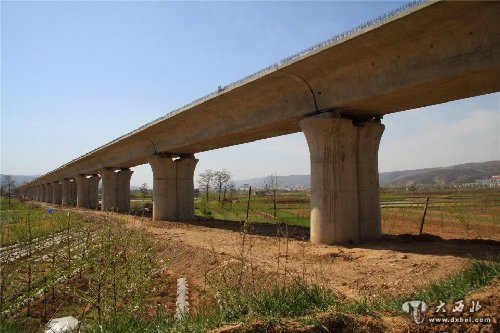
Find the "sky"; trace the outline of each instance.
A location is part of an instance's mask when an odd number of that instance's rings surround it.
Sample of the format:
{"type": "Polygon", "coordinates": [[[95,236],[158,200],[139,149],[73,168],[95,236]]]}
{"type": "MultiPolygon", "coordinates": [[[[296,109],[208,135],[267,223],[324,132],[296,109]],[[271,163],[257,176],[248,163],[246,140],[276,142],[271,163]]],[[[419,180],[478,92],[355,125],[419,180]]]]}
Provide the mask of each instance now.
{"type": "MultiPolygon", "coordinates": [[[[165,2],[161,1],[101,2],[80,1],[50,2],[17,2],[1,1],[1,135],[0,170],[2,174],[31,175],[43,174],[208,93],[308,47],[400,6],[403,2],[300,2],[165,2]]],[[[386,127],[379,150],[379,171],[389,171],[441,166],[500,159],[500,94],[497,93],[385,116],[383,122],[386,127]]],[[[229,169],[237,180],[273,175],[306,174],[310,172],[308,148],[303,133],[289,135],[197,154],[199,161],[195,174],[207,169],[229,169]]],[[[152,184],[151,168],[147,165],[133,168],[132,185],[152,184]]]]}

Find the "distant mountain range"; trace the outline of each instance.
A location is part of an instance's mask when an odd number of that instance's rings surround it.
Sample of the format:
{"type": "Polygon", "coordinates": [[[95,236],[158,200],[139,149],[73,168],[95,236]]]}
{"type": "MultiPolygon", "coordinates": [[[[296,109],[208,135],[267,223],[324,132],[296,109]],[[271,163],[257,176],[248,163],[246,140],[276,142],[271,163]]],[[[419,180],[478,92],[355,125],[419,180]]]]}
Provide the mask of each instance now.
{"type": "Polygon", "coordinates": [[[380,173],[380,183],[382,186],[387,185],[406,186],[411,185],[441,185],[465,183],[472,183],[481,178],[489,178],[494,175],[500,175],[500,161],[489,161],[481,163],[469,163],[451,166],[447,167],[400,171],[380,173]]]}
{"type": "MultiPolygon", "coordinates": [[[[40,176],[38,175],[31,176],[21,175],[9,175],[11,176],[11,180],[14,182],[14,186],[19,186],[24,184],[25,183],[35,179],[36,178],[40,176]]],[[[4,175],[2,174],[0,174],[0,183],[2,187],[4,184],[4,175]]]]}
{"type": "MultiPolygon", "coordinates": [[[[310,187],[310,175],[291,175],[287,176],[279,176],[280,182],[280,187],[285,188],[283,187],[300,186],[306,188],[310,187]]],[[[255,188],[263,188],[268,177],[261,177],[259,178],[255,178],[244,180],[240,180],[234,181],[236,187],[241,187],[247,184],[255,188]]]]}
{"type": "MultiPolygon", "coordinates": [[[[398,186],[421,185],[442,185],[474,182],[478,179],[484,178],[488,178],[494,175],[500,175],[500,161],[487,161],[489,162],[463,164],[446,167],[420,169],[389,172],[383,172],[379,174],[380,186],[398,186]]],[[[281,187],[300,186],[306,188],[310,187],[310,175],[292,175],[288,176],[280,176],[281,187]]],[[[247,184],[255,188],[261,188],[263,187],[267,177],[261,177],[244,180],[235,181],[236,186],[240,187],[247,184]]]]}

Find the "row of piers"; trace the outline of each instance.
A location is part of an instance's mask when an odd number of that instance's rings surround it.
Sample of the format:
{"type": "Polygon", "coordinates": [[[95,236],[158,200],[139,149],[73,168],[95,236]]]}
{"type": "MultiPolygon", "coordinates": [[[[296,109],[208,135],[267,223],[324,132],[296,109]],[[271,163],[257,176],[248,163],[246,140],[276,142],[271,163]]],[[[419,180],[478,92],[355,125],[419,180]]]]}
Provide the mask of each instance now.
{"type": "MultiPolygon", "coordinates": [[[[306,138],[309,147],[311,167],[311,204],[310,227],[311,241],[318,244],[336,244],[364,242],[381,237],[380,196],[378,170],[378,153],[380,140],[385,127],[376,116],[363,121],[342,117],[337,111],[320,113],[303,119],[299,124],[306,138]]],[[[125,212],[130,211],[130,180],[133,172],[128,169],[118,169],[108,168],[91,175],[76,175],[74,178],[28,188],[28,195],[30,199],[64,205],[75,205],[79,207],[94,209],[98,207],[98,183],[102,179],[101,210],[125,212]]],[[[153,220],[167,220],[171,221],[190,220],[194,218],[194,187],[193,176],[198,160],[192,155],[173,159],[174,155],[158,154],[148,159],[153,172],[153,220]]]]}
{"type": "MultiPolygon", "coordinates": [[[[82,208],[95,209],[99,208],[99,184],[102,179],[102,192],[100,209],[104,211],[130,212],[130,182],[133,171],[127,168],[119,169],[105,168],[92,175],[79,174],[72,178],[68,178],[58,181],[29,187],[26,191],[27,199],[65,206],[74,206],[82,208]]],[[[172,155],[158,155],[148,159],[153,172],[153,220],[189,220],[194,218],[194,171],[198,161],[192,154],[174,160],[172,155]]]]}

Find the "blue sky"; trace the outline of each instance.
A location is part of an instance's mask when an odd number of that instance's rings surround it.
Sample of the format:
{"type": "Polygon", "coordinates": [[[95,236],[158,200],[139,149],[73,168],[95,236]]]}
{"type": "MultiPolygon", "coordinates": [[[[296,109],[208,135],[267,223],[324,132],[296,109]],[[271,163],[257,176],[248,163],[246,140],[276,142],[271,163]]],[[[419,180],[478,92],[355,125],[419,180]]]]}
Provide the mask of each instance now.
{"type": "MultiPolygon", "coordinates": [[[[399,6],[402,2],[71,2],[3,2],[1,6],[1,174],[43,174],[160,116],[216,89],[292,54],[399,6]]],[[[386,130],[382,140],[379,161],[381,171],[386,171],[448,165],[467,162],[500,159],[500,93],[386,116],[386,130]]],[[[238,180],[273,173],[288,175],[309,173],[309,160],[306,142],[302,133],[198,154],[199,162],[197,170],[229,168],[238,180]]],[[[132,184],[151,183],[151,169],[147,165],[135,168],[132,184]]]]}

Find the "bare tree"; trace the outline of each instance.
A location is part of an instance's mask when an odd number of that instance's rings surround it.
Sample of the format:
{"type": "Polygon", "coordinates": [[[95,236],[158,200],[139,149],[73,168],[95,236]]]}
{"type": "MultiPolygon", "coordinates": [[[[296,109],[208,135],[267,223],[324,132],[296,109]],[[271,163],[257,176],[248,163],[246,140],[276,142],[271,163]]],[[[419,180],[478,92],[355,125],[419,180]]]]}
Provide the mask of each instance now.
{"type": "Polygon", "coordinates": [[[13,188],[14,184],[14,182],[11,175],[3,175],[2,184],[2,188],[6,188],[7,189],[8,201],[9,206],[11,203],[11,189],[13,188]]]}
{"type": "Polygon", "coordinates": [[[228,183],[225,188],[225,194],[227,190],[228,191],[230,196],[230,200],[234,199],[233,198],[233,196],[236,192],[236,187],[235,183],[231,181],[231,182],[228,183]]]}
{"type": "MultiPolygon", "coordinates": [[[[214,172],[214,178],[213,183],[214,181],[214,185],[218,190],[218,200],[220,203],[221,199],[221,194],[224,186],[231,181],[232,176],[231,172],[225,169],[222,170],[214,172]]],[[[225,196],[225,191],[224,194],[225,196]]]]}
{"type": "Polygon", "coordinates": [[[270,175],[266,177],[265,184],[265,193],[271,198],[273,202],[274,216],[276,219],[277,215],[277,196],[279,193],[281,189],[280,190],[281,181],[279,176],[275,175],[270,175]]]}
{"type": "Polygon", "coordinates": [[[206,200],[208,203],[209,199],[209,195],[210,187],[213,181],[214,177],[214,171],[210,169],[208,169],[203,172],[199,174],[199,178],[198,182],[201,188],[203,188],[206,194],[206,200]]]}
{"type": "Polygon", "coordinates": [[[149,191],[147,183],[143,183],[139,188],[139,192],[142,194],[143,198],[143,202],[145,201],[145,197],[148,195],[149,191]]]}

